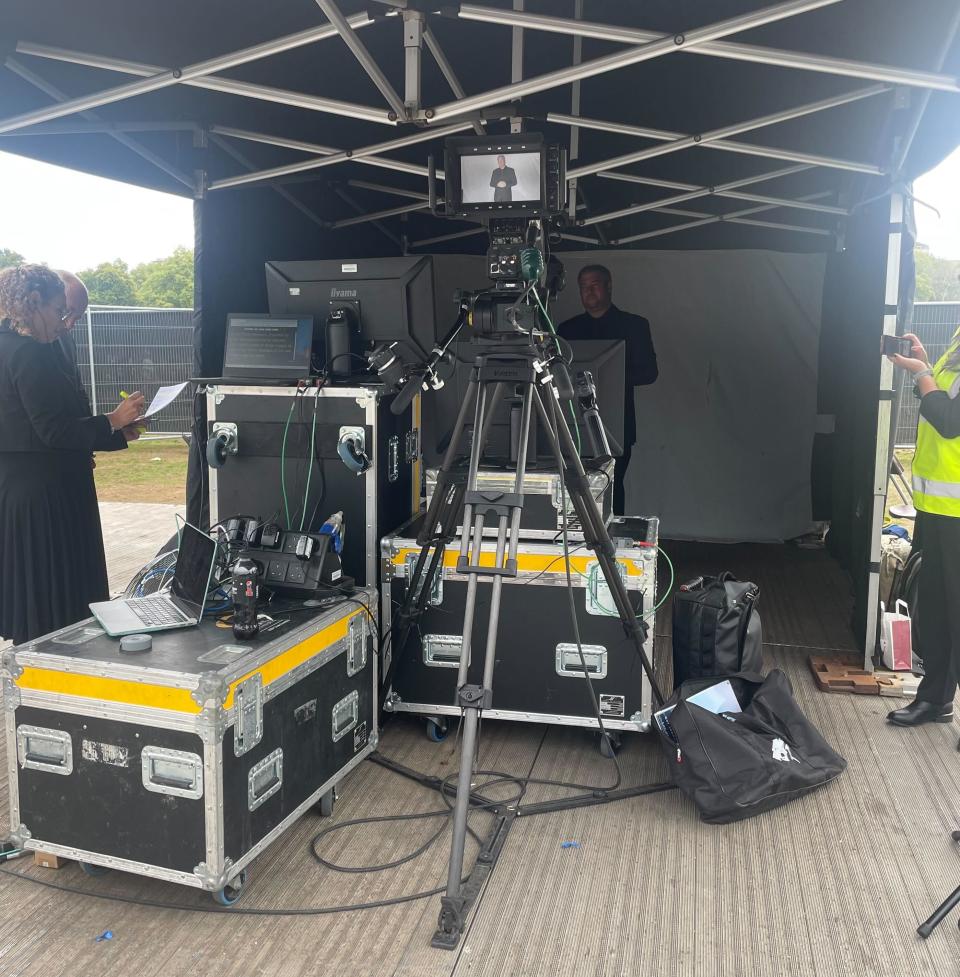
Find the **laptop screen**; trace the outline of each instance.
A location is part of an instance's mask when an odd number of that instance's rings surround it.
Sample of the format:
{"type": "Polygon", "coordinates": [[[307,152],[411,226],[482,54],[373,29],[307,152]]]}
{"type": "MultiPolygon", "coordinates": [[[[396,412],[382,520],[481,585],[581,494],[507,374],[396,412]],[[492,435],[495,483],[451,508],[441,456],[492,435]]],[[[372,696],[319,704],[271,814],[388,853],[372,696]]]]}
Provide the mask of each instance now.
{"type": "Polygon", "coordinates": [[[270,379],[300,379],[310,375],[314,332],[314,318],[309,316],[280,316],[231,314],[227,317],[223,373],[225,377],[246,377],[270,379]]]}
{"type": "Polygon", "coordinates": [[[217,545],[216,541],[188,523],[184,523],[182,531],[172,591],[173,596],[200,607],[204,605],[217,545]]]}

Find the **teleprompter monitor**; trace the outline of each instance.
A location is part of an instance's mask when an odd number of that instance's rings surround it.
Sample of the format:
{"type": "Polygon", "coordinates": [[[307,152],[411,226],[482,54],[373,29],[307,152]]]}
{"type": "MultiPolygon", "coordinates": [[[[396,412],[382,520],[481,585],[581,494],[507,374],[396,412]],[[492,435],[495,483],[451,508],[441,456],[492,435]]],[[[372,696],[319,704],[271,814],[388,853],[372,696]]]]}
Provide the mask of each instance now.
{"type": "MultiPolygon", "coordinates": [[[[315,316],[318,324],[313,360],[325,366],[324,324],[329,316],[339,310],[346,311],[358,336],[360,352],[365,353],[382,343],[398,342],[405,360],[414,363],[425,361],[435,341],[435,305],[432,258],[428,256],[266,262],[266,275],[269,311],[275,315],[315,316]]],[[[357,373],[364,372],[362,363],[357,362],[357,373]]]]}
{"type": "Polygon", "coordinates": [[[314,333],[314,321],[313,316],[245,314],[234,313],[227,317],[224,353],[223,376],[231,378],[297,380],[310,376],[314,333]]]}
{"type": "MultiPolygon", "coordinates": [[[[560,339],[565,354],[571,357],[569,368],[572,380],[579,371],[589,371],[593,376],[601,418],[609,434],[621,446],[623,442],[625,393],[625,343],[621,340],[582,340],[568,341],[560,339]]],[[[436,465],[446,449],[459,408],[466,394],[476,347],[466,342],[455,345],[457,359],[454,369],[441,390],[426,395],[429,402],[424,405],[425,440],[428,465],[436,465]]],[[[516,461],[513,430],[516,426],[520,398],[512,398],[508,396],[500,402],[490,422],[485,443],[485,459],[507,463],[516,461]]],[[[528,454],[528,466],[544,469],[556,469],[553,450],[542,429],[538,428],[534,437],[531,421],[531,441],[528,454]]],[[[574,399],[573,408],[578,424],[583,455],[587,455],[587,440],[578,403],[574,399]]],[[[571,407],[564,403],[564,416],[572,429],[571,407]]],[[[473,417],[471,413],[467,426],[468,444],[472,438],[473,417]]],[[[572,431],[575,442],[578,433],[572,431]]]]}

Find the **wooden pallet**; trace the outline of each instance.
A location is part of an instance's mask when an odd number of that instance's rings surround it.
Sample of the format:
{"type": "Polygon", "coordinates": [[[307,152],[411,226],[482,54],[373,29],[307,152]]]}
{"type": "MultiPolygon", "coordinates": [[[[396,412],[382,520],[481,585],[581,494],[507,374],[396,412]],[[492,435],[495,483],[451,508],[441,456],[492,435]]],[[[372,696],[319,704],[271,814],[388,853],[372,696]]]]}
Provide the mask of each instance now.
{"type": "Polygon", "coordinates": [[[907,697],[914,698],[921,680],[921,677],[910,672],[897,672],[877,670],[875,675],[879,683],[879,695],[884,696],[907,697]]]}
{"type": "Polygon", "coordinates": [[[854,659],[838,659],[812,655],[809,658],[809,664],[819,690],[828,692],[876,695],[880,693],[880,684],[875,674],[868,671],[854,659]]]}

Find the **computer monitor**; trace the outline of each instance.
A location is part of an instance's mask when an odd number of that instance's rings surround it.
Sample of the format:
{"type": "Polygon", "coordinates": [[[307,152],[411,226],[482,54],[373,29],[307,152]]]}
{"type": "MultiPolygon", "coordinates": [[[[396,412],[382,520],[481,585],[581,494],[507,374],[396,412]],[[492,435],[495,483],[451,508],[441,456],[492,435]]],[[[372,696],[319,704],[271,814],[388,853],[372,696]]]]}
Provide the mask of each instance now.
{"type": "Polygon", "coordinates": [[[289,316],[233,313],[227,317],[224,353],[223,377],[285,380],[298,380],[309,376],[311,372],[311,359],[314,340],[314,320],[312,316],[289,316]]]}
{"type": "MultiPolygon", "coordinates": [[[[569,370],[573,380],[579,371],[591,371],[597,391],[597,401],[601,417],[609,434],[622,446],[624,437],[625,343],[621,340],[561,340],[563,349],[573,357],[569,370]]],[[[467,341],[453,346],[457,357],[454,369],[440,391],[426,395],[424,405],[424,420],[433,430],[426,430],[427,464],[436,465],[446,449],[459,408],[466,394],[476,348],[467,341]]],[[[501,400],[490,422],[486,439],[484,458],[493,463],[511,461],[511,444],[515,440],[511,430],[517,419],[509,401],[501,400]]],[[[556,469],[554,450],[539,427],[534,437],[531,421],[531,441],[528,451],[528,466],[543,469],[556,469]]],[[[587,439],[578,403],[574,399],[573,408],[576,415],[583,455],[588,456],[587,439]]],[[[467,421],[467,445],[472,438],[473,414],[467,421]]],[[[563,404],[567,424],[573,426],[569,404],[563,404]]],[[[578,432],[572,432],[576,442],[578,432]]]]}
{"type": "MultiPolygon", "coordinates": [[[[380,344],[398,342],[403,359],[414,364],[427,359],[435,341],[435,305],[432,260],[430,256],[410,257],[266,262],[266,275],[269,311],[274,315],[315,316],[318,324],[314,359],[325,366],[324,325],[331,314],[343,309],[359,331],[359,354],[364,354],[380,344]]],[[[353,372],[363,374],[365,370],[363,364],[357,360],[353,372]]]]}

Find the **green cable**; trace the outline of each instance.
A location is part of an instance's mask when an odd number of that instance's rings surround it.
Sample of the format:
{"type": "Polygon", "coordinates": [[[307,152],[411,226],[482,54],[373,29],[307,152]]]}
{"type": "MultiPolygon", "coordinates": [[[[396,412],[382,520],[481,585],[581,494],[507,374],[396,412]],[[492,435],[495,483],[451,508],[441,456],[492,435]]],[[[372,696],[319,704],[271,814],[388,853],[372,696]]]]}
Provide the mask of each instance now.
{"type": "MultiPolygon", "coordinates": [[[[577,421],[574,405],[572,400],[568,400],[567,402],[572,421],[572,431],[576,438],[577,451],[579,455],[582,449],[579,428],[577,421]]],[[[550,331],[555,339],[559,338],[551,319],[536,289],[535,287],[531,291],[535,298],[546,321],[550,331]]]]}
{"type": "Polygon", "coordinates": [[[288,434],[293,412],[296,405],[296,395],[291,399],[291,404],[286,422],[282,441],[280,462],[281,468],[281,485],[285,516],[285,528],[290,529],[290,520],[285,481],[285,453],[288,434]]]}
{"type": "MultiPolygon", "coordinates": [[[[315,433],[317,418],[317,404],[319,391],[315,391],[313,418],[311,436],[310,457],[303,506],[303,510],[300,523],[300,531],[303,531],[307,510],[314,458],[315,448],[315,433]]],[[[308,533],[311,528],[308,525],[308,533]]]]}
{"type": "MultiPolygon", "coordinates": [[[[674,567],[667,553],[658,544],[654,547],[666,560],[668,564],[670,572],[670,581],[661,599],[650,611],[635,616],[640,620],[645,620],[655,615],[658,610],[666,602],[672,591],[675,580],[675,572],[674,567]]],[[[610,616],[619,616],[615,610],[608,608],[597,601],[597,606],[603,611],[610,616]]],[[[585,579],[589,579],[588,574],[582,573],[574,568],[574,572],[581,576],[585,579]]]]}

